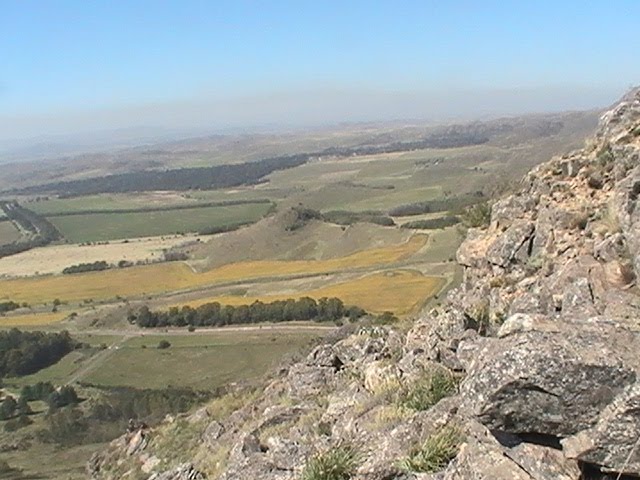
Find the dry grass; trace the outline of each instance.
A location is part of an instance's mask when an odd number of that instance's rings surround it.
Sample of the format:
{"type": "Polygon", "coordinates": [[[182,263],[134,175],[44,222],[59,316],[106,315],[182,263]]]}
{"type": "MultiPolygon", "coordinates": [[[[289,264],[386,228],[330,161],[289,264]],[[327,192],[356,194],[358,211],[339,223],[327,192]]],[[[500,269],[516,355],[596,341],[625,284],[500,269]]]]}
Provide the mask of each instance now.
{"type": "Polygon", "coordinates": [[[266,302],[306,296],[317,299],[324,297],[337,297],[347,304],[352,305],[357,305],[372,313],[393,312],[398,316],[405,316],[416,312],[427,298],[436,293],[443,285],[445,281],[439,277],[428,277],[414,271],[401,270],[373,274],[357,279],[323,287],[300,292],[257,296],[239,296],[227,295],[207,298],[191,302],[180,303],[196,306],[215,301],[230,305],[239,305],[250,304],[257,300],[266,302]]]}
{"type": "Polygon", "coordinates": [[[38,313],[18,315],[0,316],[0,327],[34,326],[47,325],[58,322],[66,318],[68,314],[60,312],[51,313],[38,313]]]}
{"type": "Polygon", "coordinates": [[[427,237],[423,235],[416,235],[404,244],[389,247],[369,249],[344,257],[327,260],[309,261],[269,261],[241,262],[228,265],[202,273],[194,273],[185,263],[167,263],[70,275],[4,280],[0,282],[0,299],[10,299],[17,302],[27,302],[31,304],[50,302],[56,298],[68,302],[76,302],[84,300],[103,300],[112,299],[118,296],[127,298],[137,296],[157,294],[235,281],[304,274],[318,274],[396,262],[412,255],[425,245],[427,237]]]}
{"type": "Polygon", "coordinates": [[[34,249],[0,259],[0,276],[15,277],[23,277],[37,275],[61,273],[63,269],[69,266],[81,263],[90,263],[103,260],[109,263],[116,264],[122,260],[132,262],[157,260],[162,258],[163,250],[193,242],[198,238],[207,238],[195,235],[156,237],[131,239],[126,242],[113,242],[108,244],[94,245],[57,245],[34,249]]]}

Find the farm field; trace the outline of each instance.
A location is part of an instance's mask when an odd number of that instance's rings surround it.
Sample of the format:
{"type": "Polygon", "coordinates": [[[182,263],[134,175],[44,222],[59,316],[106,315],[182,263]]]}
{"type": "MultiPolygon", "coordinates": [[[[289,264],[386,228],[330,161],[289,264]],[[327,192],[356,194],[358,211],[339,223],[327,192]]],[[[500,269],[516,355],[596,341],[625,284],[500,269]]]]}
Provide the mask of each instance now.
{"type": "Polygon", "coordinates": [[[90,263],[98,261],[105,261],[110,264],[116,264],[122,260],[134,263],[147,261],[151,262],[163,259],[163,250],[200,241],[206,241],[207,236],[189,235],[129,239],[125,242],[111,242],[107,244],[78,245],[74,244],[53,245],[42,248],[37,248],[6,257],[0,258],[0,277],[22,277],[38,275],[59,274],[64,268],[81,263],[90,263]]]}
{"type": "Polygon", "coordinates": [[[224,295],[200,299],[196,301],[175,304],[171,306],[189,305],[193,307],[216,301],[224,305],[248,305],[256,301],[260,301],[265,303],[292,298],[310,297],[315,299],[335,297],[340,298],[346,305],[357,305],[371,313],[378,314],[389,311],[401,317],[417,312],[425,300],[435,294],[448,282],[444,277],[424,276],[419,272],[411,270],[389,270],[365,276],[360,278],[309,290],[298,290],[294,293],[238,296],[234,295],[224,295]]]}
{"type": "Polygon", "coordinates": [[[20,232],[15,227],[12,222],[8,221],[0,221],[0,245],[10,243],[19,240],[21,236],[20,232]]]}
{"type": "Polygon", "coordinates": [[[212,390],[227,383],[248,380],[262,375],[287,354],[295,352],[319,336],[327,333],[331,328],[317,328],[316,324],[298,331],[290,328],[283,329],[278,326],[252,329],[247,331],[241,329],[197,330],[193,332],[181,331],[164,334],[160,332],[146,332],[132,337],[112,335],[87,336],[82,334],[73,336],[79,340],[91,344],[92,348],[73,351],[57,363],[32,375],[6,379],[6,384],[15,389],[47,380],[60,386],[74,380],[101,386],[130,386],[140,388],[189,387],[197,389],[212,390]],[[166,349],[157,349],[160,340],[168,340],[172,345],[166,349]],[[103,343],[107,345],[107,349],[97,348],[103,343]]]}
{"type": "Polygon", "coordinates": [[[162,388],[168,385],[179,387],[189,386],[198,389],[212,389],[233,382],[239,382],[256,378],[263,374],[287,353],[296,351],[318,335],[304,332],[286,334],[281,332],[267,333],[239,333],[201,334],[196,330],[192,335],[135,337],[126,342],[99,368],[90,373],[82,381],[103,386],[135,386],[141,388],[162,388]],[[157,349],[158,342],[164,338],[171,342],[171,347],[163,350],[157,349]]]}
{"type": "Polygon", "coordinates": [[[45,312],[43,313],[30,313],[4,316],[0,316],[0,328],[7,327],[19,327],[42,326],[58,323],[69,315],[63,312],[45,312]]]}
{"type": "Polygon", "coordinates": [[[138,210],[161,208],[171,209],[176,208],[196,207],[213,202],[226,202],[230,201],[239,202],[243,201],[248,202],[259,200],[282,198],[287,192],[268,188],[258,190],[254,187],[244,187],[239,189],[181,192],[168,191],[100,194],[69,198],[32,199],[23,202],[24,206],[41,215],[61,215],[89,211],[101,212],[99,211],[138,210]]]}
{"type": "Polygon", "coordinates": [[[166,235],[187,232],[196,232],[215,227],[221,227],[256,221],[266,214],[271,209],[271,204],[261,203],[160,211],[127,213],[102,213],[73,215],[69,216],[48,217],[49,221],[54,224],[69,241],[77,243],[166,235]]]}
{"type": "Polygon", "coordinates": [[[173,262],[70,275],[14,279],[0,281],[0,299],[10,299],[17,302],[26,302],[33,305],[50,302],[57,298],[64,302],[78,302],[84,300],[102,300],[113,299],[118,296],[128,298],[143,295],[150,295],[223,283],[281,276],[309,275],[389,264],[408,258],[424,247],[428,239],[427,235],[414,235],[408,242],[394,246],[369,249],[344,257],[325,260],[291,261],[263,261],[241,262],[224,266],[202,273],[196,273],[183,262],[173,262]]]}

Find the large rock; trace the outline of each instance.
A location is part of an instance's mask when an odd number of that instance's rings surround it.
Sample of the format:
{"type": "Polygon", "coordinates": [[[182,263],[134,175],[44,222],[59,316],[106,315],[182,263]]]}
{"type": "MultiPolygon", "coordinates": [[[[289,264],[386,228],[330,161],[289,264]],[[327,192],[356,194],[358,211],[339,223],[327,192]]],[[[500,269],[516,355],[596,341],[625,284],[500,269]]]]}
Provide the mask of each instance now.
{"type": "Polygon", "coordinates": [[[532,331],[514,334],[488,344],[478,355],[461,387],[461,391],[471,413],[490,429],[514,433],[537,433],[550,436],[566,437],[594,425],[600,412],[628,385],[635,381],[637,371],[628,364],[629,352],[635,348],[637,336],[600,325],[568,325],[558,333],[532,331]],[[625,352],[617,351],[617,345],[621,345],[625,352]]]}
{"type": "Polygon", "coordinates": [[[534,224],[528,221],[519,221],[510,226],[503,234],[499,236],[491,246],[487,249],[487,260],[492,264],[503,267],[507,267],[517,256],[523,258],[528,256],[528,242],[532,237],[534,230],[534,224]]]}
{"type": "Polygon", "coordinates": [[[620,472],[631,475],[640,476],[640,446],[638,445],[640,428],[640,383],[636,383],[630,387],[602,412],[596,425],[592,428],[581,432],[563,442],[567,456],[589,463],[601,466],[604,471],[620,472]]]}
{"type": "Polygon", "coordinates": [[[441,480],[577,480],[581,478],[579,469],[576,462],[565,458],[560,451],[538,445],[523,443],[517,439],[508,439],[511,443],[504,445],[498,441],[487,429],[471,421],[466,429],[466,440],[461,447],[460,452],[455,460],[444,472],[441,480]]]}

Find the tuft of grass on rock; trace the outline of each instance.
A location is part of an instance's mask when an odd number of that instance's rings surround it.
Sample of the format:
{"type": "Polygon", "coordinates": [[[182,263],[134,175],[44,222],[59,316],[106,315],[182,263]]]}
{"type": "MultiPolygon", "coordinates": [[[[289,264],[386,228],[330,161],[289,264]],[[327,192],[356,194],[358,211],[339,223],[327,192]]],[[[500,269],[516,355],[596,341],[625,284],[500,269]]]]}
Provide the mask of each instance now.
{"type": "Polygon", "coordinates": [[[401,460],[398,465],[400,469],[406,472],[425,473],[434,473],[444,470],[448,465],[457,455],[462,441],[462,434],[457,426],[448,425],[437,431],[429,437],[423,444],[411,451],[409,456],[401,460]]]}
{"type": "Polygon", "coordinates": [[[340,445],[328,451],[320,454],[311,459],[307,464],[303,470],[301,480],[348,480],[354,475],[358,460],[358,453],[353,447],[346,445],[340,445]]]}
{"type": "Polygon", "coordinates": [[[400,393],[398,403],[403,407],[418,411],[428,410],[442,399],[456,393],[459,381],[449,370],[443,368],[439,368],[421,380],[417,382],[400,393]]]}

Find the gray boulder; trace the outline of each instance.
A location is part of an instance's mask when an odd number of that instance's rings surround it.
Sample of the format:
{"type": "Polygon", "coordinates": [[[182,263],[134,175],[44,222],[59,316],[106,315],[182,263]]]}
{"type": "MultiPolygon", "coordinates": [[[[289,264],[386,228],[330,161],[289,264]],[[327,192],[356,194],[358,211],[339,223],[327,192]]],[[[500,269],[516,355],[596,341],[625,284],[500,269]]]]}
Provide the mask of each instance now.
{"type": "Polygon", "coordinates": [[[605,409],[600,416],[596,425],[592,428],[581,432],[576,435],[565,440],[563,444],[567,456],[589,463],[600,465],[604,471],[621,472],[629,475],[640,476],[640,446],[638,445],[640,429],[640,383],[636,383],[630,387],[605,409]]]}
{"type": "MultiPolygon", "coordinates": [[[[461,386],[461,392],[471,414],[490,429],[514,433],[537,433],[554,436],[565,437],[594,425],[600,412],[627,386],[635,381],[636,371],[623,361],[614,341],[614,330],[601,327],[591,328],[568,325],[558,333],[533,331],[517,333],[486,345],[470,368],[467,377],[461,386]]],[[[621,340],[629,349],[638,338],[622,336],[621,340]]]]}
{"type": "Polygon", "coordinates": [[[495,438],[486,428],[471,421],[466,428],[466,440],[462,446],[457,457],[445,471],[442,480],[577,480],[581,478],[579,469],[576,462],[565,458],[560,451],[547,447],[520,442],[516,439],[501,439],[511,442],[505,446],[495,438]]]}
{"type": "Polygon", "coordinates": [[[503,267],[507,267],[516,257],[526,257],[528,254],[528,242],[532,237],[534,230],[534,224],[527,221],[519,221],[510,226],[503,234],[499,236],[491,246],[487,249],[487,260],[492,264],[503,267]]]}

